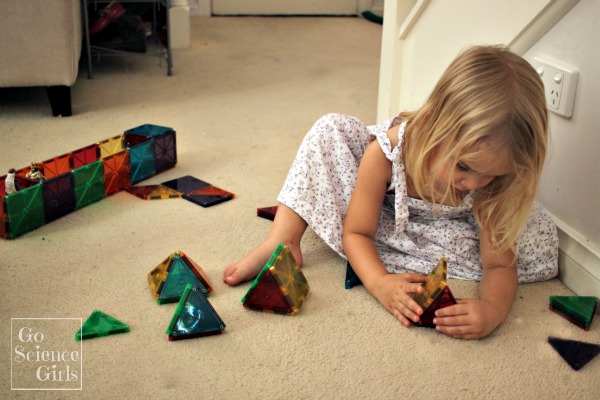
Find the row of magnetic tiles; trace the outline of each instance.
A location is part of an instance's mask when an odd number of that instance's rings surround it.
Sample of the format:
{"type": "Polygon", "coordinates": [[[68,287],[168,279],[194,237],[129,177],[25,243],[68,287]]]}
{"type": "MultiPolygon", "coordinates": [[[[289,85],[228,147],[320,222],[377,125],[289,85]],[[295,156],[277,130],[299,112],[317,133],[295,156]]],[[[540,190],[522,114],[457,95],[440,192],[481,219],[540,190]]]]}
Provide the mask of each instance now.
{"type": "Polygon", "coordinates": [[[6,176],[0,177],[0,238],[11,239],[23,235],[76,210],[80,209],[173,167],[177,164],[176,133],[172,128],[150,124],[145,124],[124,131],[123,133],[36,164],[43,177],[42,181],[28,178],[31,166],[16,170],[14,180],[20,189],[14,193],[6,194],[5,189],[6,176]]]}

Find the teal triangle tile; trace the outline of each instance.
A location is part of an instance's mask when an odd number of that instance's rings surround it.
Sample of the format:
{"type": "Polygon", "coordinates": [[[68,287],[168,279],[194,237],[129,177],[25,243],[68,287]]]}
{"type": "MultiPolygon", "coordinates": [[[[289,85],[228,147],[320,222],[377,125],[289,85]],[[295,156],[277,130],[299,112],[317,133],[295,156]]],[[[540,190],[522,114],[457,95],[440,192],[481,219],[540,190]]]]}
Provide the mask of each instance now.
{"type": "Polygon", "coordinates": [[[190,269],[180,256],[176,255],[172,260],[169,268],[167,277],[161,289],[158,301],[159,304],[178,302],[185,290],[187,284],[198,286],[200,291],[206,296],[208,296],[208,291],[195,274],[190,269]]]}
{"type": "Polygon", "coordinates": [[[170,324],[166,332],[168,334],[171,341],[219,334],[227,327],[199,288],[188,285],[185,290],[174,314],[170,324]]]}

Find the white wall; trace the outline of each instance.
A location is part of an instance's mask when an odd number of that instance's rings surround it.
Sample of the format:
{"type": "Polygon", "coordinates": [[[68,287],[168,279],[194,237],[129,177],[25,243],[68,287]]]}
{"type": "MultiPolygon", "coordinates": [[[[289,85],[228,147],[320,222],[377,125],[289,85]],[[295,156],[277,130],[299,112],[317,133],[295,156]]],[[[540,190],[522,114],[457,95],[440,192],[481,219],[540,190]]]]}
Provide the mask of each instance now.
{"type": "Polygon", "coordinates": [[[578,294],[600,295],[600,157],[596,155],[600,148],[600,118],[594,107],[600,106],[600,59],[597,42],[600,37],[600,0],[397,0],[387,0],[385,4],[378,109],[378,119],[382,120],[405,110],[415,109],[421,105],[446,67],[461,49],[474,44],[506,44],[527,59],[542,55],[576,66],[580,72],[573,117],[569,121],[553,114],[551,120],[552,147],[539,196],[540,202],[554,215],[559,226],[561,255],[559,267],[563,281],[578,294]]]}
{"type": "Polygon", "coordinates": [[[572,119],[565,119],[551,112],[550,117],[552,137],[551,151],[539,195],[540,201],[556,218],[560,228],[564,231],[561,236],[561,242],[563,261],[567,263],[574,262],[582,266],[581,279],[566,270],[565,282],[582,290],[588,291],[589,282],[579,282],[583,279],[600,279],[600,181],[600,114],[598,110],[600,103],[600,55],[598,43],[600,36],[600,0],[582,0],[549,31],[523,56],[531,62],[535,56],[546,56],[579,68],[579,76],[572,119]]]}

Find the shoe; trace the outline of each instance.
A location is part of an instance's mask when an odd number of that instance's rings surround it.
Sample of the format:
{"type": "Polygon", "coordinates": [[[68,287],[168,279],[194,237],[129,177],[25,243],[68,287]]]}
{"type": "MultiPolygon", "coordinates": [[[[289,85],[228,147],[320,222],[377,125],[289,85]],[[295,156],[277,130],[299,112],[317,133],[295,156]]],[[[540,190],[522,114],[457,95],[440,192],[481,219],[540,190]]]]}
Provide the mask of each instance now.
{"type": "Polygon", "coordinates": [[[89,29],[89,34],[92,35],[96,34],[100,32],[112,21],[119,18],[124,15],[126,11],[120,3],[116,2],[111,2],[105,7],[99,11],[99,18],[95,22],[89,29]]]}
{"type": "Polygon", "coordinates": [[[152,34],[152,24],[149,22],[144,21],[140,16],[136,16],[137,23],[135,31],[144,31],[146,37],[150,37],[152,34]]]}

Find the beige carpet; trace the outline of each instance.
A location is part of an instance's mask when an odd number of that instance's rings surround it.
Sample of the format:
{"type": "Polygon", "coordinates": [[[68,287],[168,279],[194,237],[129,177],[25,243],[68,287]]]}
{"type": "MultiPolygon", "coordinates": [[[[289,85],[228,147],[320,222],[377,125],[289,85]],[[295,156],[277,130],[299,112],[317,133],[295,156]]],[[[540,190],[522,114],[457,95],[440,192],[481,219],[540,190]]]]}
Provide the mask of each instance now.
{"type": "MultiPolygon", "coordinates": [[[[189,174],[237,194],[234,200],[206,209],[181,199],[146,202],[123,191],[14,240],[0,240],[0,337],[0,398],[297,399],[424,399],[593,399],[600,393],[600,356],[576,373],[546,342],[550,336],[600,343],[600,321],[595,321],[588,333],[548,310],[548,296],[571,294],[558,280],[521,286],[510,317],[492,336],[480,341],[457,341],[425,328],[404,328],[362,287],[344,290],[345,263],[309,230],[304,238],[305,275],[312,289],[300,313],[294,317],[246,310],[240,302],[250,284],[230,288],[220,281],[223,268],[243,255],[264,238],[272,222],[256,217],[255,208],[273,205],[302,137],[318,117],[329,112],[344,112],[375,123],[381,26],[360,19],[344,18],[193,18],[191,49],[174,51],[174,76],[166,77],[166,65],[151,57],[103,58],[94,67],[94,79],[88,81],[84,66],[73,90],[73,117],[52,119],[43,89],[0,89],[0,169],[19,168],[122,133],[126,129],[147,123],[173,127],[177,133],[178,165],[142,183],[158,183],[189,174]],[[227,326],[223,335],[169,343],[165,331],[177,305],[158,305],[151,296],[145,275],[175,250],[182,250],[204,269],[214,290],[209,300],[227,326]],[[77,351],[72,320],[21,320],[16,318],[86,318],[97,308],[131,326],[130,333],[83,341],[82,367],[71,381],[37,380],[31,371],[54,372],[65,370],[66,362],[24,361],[14,349],[19,345],[34,352],[36,342],[21,343],[15,328],[31,326],[22,338],[39,341],[40,350],[77,351]],[[11,391],[11,385],[22,387],[83,387],[82,391],[11,391]]],[[[477,296],[476,283],[451,280],[450,285],[456,297],[477,296]]]]}

